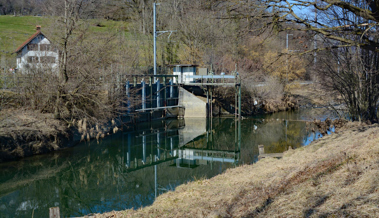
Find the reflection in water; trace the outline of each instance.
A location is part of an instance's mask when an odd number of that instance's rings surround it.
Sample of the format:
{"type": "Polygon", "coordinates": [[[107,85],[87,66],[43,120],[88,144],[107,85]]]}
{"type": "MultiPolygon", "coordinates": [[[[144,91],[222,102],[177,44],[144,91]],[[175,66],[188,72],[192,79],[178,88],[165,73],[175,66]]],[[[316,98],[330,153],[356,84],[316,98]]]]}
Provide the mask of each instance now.
{"type": "Polygon", "coordinates": [[[232,118],[214,118],[211,122],[204,119],[174,120],[167,120],[141,124],[127,128],[123,131],[108,137],[98,144],[95,141],[50,154],[26,158],[19,161],[0,164],[0,211],[1,217],[39,217],[47,217],[50,207],[59,206],[62,216],[76,216],[129,208],[137,208],[151,204],[158,195],[196,178],[208,178],[216,175],[231,167],[241,164],[256,162],[258,155],[258,144],[264,144],[266,153],[278,153],[287,150],[289,146],[296,148],[308,143],[313,139],[319,137],[307,129],[304,120],[310,120],[315,117],[306,116],[310,112],[288,112],[245,119],[238,123],[232,118]]]}

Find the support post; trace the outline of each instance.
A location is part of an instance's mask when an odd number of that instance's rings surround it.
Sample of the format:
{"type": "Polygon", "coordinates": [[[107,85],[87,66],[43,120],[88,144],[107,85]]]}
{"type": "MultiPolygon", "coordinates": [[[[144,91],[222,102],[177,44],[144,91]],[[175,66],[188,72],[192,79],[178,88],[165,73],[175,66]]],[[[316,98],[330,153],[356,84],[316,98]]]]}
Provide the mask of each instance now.
{"type": "Polygon", "coordinates": [[[60,212],[59,207],[53,207],[49,208],[49,218],[60,218],[60,212]]]}
{"type": "Polygon", "coordinates": [[[167,91],[166,87],[167,89],[166,84],[166,77],[163,77],[163,81],[164,91],[164,102],[163,106],[167,106],[167,102],[166,104],[167,98],[167,91]]]}
{"type": "Polygon", "coordinates": [[[207,117],[209,117],[209,112],[210,108],[209,103],[209,88],[208,86],[206,91],[207,101],[207,109],[206,107],[207,111],[207,117]]]}
{"type": "Polygon", "coordinates": [[[142,91],[142,109],[146,109],[146,89],[144,80],[141,81],[142,91]]]}
{"type": "Polygon", "coordinates": [[[241,106],[241,80],[238,87],[239,89],[238,93],[239,91],[238,95],[239,99],[238,101],[239,101],[238,105],[239,109],[238,113],[239,111],[239,120],[241,120],[241,113],[242,115],[241,106]]]}
{"type": "Polygon", "coordinates": [[[236,82],[235,91],[235,103],[234,108],[235,106],[235,119],[237,119],[237,111],[238,97],[238,92],[237,88],[238,90],[237,84],[236,82]]]}
{"type": "Polygon", "coordinates": [[[142,160],[144,165],[146,162],[146,138],[145,131],[143,131],[142,143],[143,145],[143,158],[142,160]]]}
{"type": "Polygon", "coordinates": [[[150,108],[153,108],[153,87],[152,89],[153,86],[152,77],[150,77],[150,108]]]}
{"type": "Polygon", "coordinates": [[[157,91],[156,89],[157,93],[156,95],[157,97],[157,108],[160,107],[160,83],[159,78],[156,83],[157,87],[157,91]]]}
{"type": "Polygon", "coordinates": [[[213,98],[212,93],[213,95],[213,90],[212,89],[214,88],[211,88],[210,93],[210,102],[211,100],[210,105],[210,116],[212,119],[213,115],[213,110],[212,112],[213,106],[212,107],[213,104],[213,98]]]}
{"type": "Polygon", "coordinates": [[[161,154],[160,147],[160,133],[158,130],[157,135],[157,157],[160,161],[161,157],[160,152],[161,154]]]}
{"type": "Polygon", "coordinates": [[[130,94],[129,85],[130,85],[128,80],[127,79],[125,86],[126,94],[125,92],[127,99],[127,112],[129,115],[130,111],[130,94]]]}
{"type": "Polygon", "coordinates": [[[169,94],[170,98],[173,98],[173,79],[170,79],[169,83],[170,87],[170,96],[169,94]]]}
{"type": "Polygon", "coordinates": [[[259,156],[260,155],[261,155],[265,153],[264,149],[264,145],[258,145],[259,156]]]}
{"type": "Polygon", "coordinates": [[[157,35],[156,26],[156,4],[154,1],[153,6],[153,33],[154,43],[153,47],[154,45],[153,51],[154,49],[154,76],[155,76],[157,72],[155,71],[157,71],[156,66],[157,62],[156,64],[156,39],[157,35]]]}
{"type": "Polygon", "coordinates": [[[131,133],[128,133],[128,147],[127,158],[127,162],[126,160],[127,167],[131,167],[130,152],[131,154],[131,133]]]}

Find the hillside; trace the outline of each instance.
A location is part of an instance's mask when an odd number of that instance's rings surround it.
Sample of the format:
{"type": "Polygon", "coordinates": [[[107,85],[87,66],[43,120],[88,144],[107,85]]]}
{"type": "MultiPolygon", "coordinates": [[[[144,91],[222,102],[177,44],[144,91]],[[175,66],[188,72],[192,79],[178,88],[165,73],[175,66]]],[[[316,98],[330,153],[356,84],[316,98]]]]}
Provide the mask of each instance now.
{"type": "MultiPolygon", "coordinates": [[[[42,25],[42,30],[50,28],[50,27],[55,19],[54,17],[47,17],[25,16],[14,16],[9,15],[5,16],[0,16],[0,56],[6,56],[6,59],[2,58],[4,59],[0,62],[1,69],[4,67],[10,68],[15,66],[15,59],[12,54],[18,46],[22,44],[26,40],[36,31],[36,25],[42,25]]],[[[127,33],[127,28],[126,30],[127,23],[119,21],[112,21],[100,19],[93,19],[91,20],[86,20],[86,24],[89,26],[88,30],[93,33],[101,33],[110,32],[110,33],[122,30],[127,33]]]]}
{"type": "Polygon", "coordinates": [[[152,206],[136,210],[130,210],[93,215],[96,217],[379,217],[379,185],[378,181],[379,175],[379,125],[366,126],[355,123],[348,123],[344,130],[324,137],[308,146],[286,152],[283,159],[266,158],[252,165],[246,165],[229,170],[222,174],[208,180],[198,180],[179,187],[173,192],[169,192],[158,197],[156,201],[152,206]]]}

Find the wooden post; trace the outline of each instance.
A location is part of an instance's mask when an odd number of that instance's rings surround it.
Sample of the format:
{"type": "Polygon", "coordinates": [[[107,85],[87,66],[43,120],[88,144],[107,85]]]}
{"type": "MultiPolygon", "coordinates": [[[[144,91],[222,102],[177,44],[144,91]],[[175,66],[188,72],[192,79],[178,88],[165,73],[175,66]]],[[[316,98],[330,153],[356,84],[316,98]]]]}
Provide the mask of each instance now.
{"type": "Polygon", "coordinates": [[[49,208],[49,218],[60,218],[60,212],[59,207],[53,207],[49,208]]]}
{"type": "Polygon", "coordinates": [[[258,145],[259,155],[263,155],[265,153],[264,150],[264,145],[258,145]]]}

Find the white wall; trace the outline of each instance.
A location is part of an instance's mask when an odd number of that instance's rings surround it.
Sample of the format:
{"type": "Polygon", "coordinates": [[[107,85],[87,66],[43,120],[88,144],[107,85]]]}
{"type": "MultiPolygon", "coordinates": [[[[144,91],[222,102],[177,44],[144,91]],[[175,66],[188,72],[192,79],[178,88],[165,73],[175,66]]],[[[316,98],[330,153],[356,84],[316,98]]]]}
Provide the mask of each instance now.
{"type": "Polygon", "coordinates": [[[35,67],[39,68],[46,67],[54,71],[58,69],[58,52],[56,51],[40,51],[40,48],[42,44],[46,44],[51,45],[50,41],[41,34],[40,34],[32,40],[29,44],[37,44],[38,46],[38,51],[29,51],[27,47],[29,47],[27,45],[23,47],[23,49],[18,53],[17,58],[17,67],[21,73],[22,72],[27,73],[28,69],[35,67]],[[38,58],[38,62],[40,62],[40,57],[48,56],[49,57],[54,57],[55,59],[55,63],[48,63],[50,64],[42,63],[28,63],[28,57],[31,57],[34,56],[38,58]]]}
{"type": "MultiPolygon", "coordinates": [[[[178,83],[187,83],[194,82],[194,79],[190,78],[189,78],[186,76],[192,75],[196,75],[196,71],[195,73],[196,68],[194,67],[189,67],[193,69],[192,70],[191,72],[181,72],[182,71],[182,67],[174,67],[173,71],[173,75],[178,75],[178,83]]],[[[176,79],[174,77],[174,83],[176,83],[176,79]]],[[[187,71],[189,70],[188,67],[184,67],[187,68],[187,71]]]]}

